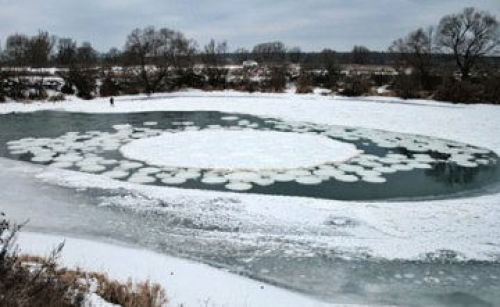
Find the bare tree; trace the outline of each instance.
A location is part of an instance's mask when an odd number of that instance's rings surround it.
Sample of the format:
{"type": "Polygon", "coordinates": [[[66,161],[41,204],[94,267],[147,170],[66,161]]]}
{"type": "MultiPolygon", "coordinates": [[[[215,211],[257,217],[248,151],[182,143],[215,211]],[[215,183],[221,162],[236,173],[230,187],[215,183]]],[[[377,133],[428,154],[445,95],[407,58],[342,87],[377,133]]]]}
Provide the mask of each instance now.
{"type": "Polygon", "coordinates": [[[155,92],[162,86],[169,71],[174,68],[181,66],[189,61],[189,56],[193,54],[195,49],[192,41],[186,39],[181,33],[165,28],[157,30],[153,27],[149,27],[142,29],[135,29],[128,35],[125,47],[125,50],[133,63],[138,65],[138,68],[133,70],[133,73],[140,79],[146,93],[150,94],[155,92]]]}
{"type": "Polygon", "coordinates": [[[22,34],[17,34],[17,33],[7,37],[6,43],[6,47],[5,52],[8,59],[12,64],[16,65],[23,66],[27,64],[27,57],[29,49],[29,45],[30,39],[26,35],[22,34]]]}
{"type": "Polygon", "coordinates": [[[336,85],[339,78],[340,72],[340,67],[337,60],[337,56],[336,51],[329,49],[323,49],[320,54],[320,67],[326,72],[325,81],[325,86],[331,89],[335,88],[336,85]]]}
{"type": "Polygon", "coordinates": [[[244,61],[249,60],[250,52],[248,49],[242,47],[235,49],[235,53],[237,58],[240,63],[244,61]]]}
{"type": "Polygon", "coordinates": [[[217,42],[213,38],[208,44],[204,46],[204,51],[202,57],[204,64],[213,66],[217,66],[224,65],[225,61],[224,56],[228,53],[228,48],[227,41],[217,42]]]}
{"type": "Polygon", "coordinates": [[[96,63],[98,57],[98,53],[97,52],[92,46],[90,42],[83,42],[80,47],[77,48],[76,59],[79,64],[86,66],[91,66],[91,65],[96,63]]]}
{"type": "Polygon", "coordinates": [[[58,64],[67,66],[73,64],[76,58],[77,50],[77,46],[76,41],[70,38],[61,38],[58,40],[57,51],[55,58],[58,64]]]}
{"type": "Polygon", "coordinates": [[[420,28],[408,34],[406,37],[395,40],[389,48],[389,51],[396,54],[396,65],[399,71],[403,71],[408,68],[414,69],[420,78],[421,85],[425,88],[429,88],[429,81],[431,66],[433,47],[433,28],[430,27],[426,30],[420,28]]]}
{"type": "Polygon", "coordinates": [[[296,64],[300,62],[303,54],[301,49],[299,48],[301,47],[293,47],[287,50],[288,59],[293,63],[296,64]]]}
{"type": "Polygon", "coordinates": [[[225,58],[224,58],[228,51],[228,46],[226,41],[218,42],[212,39],[208,44],[204,46],[204,51],[202,55],[202,60],[205,65],[204,70],[205,75],[207,76],[209,85],[213,87],[220,87],[225,88],[226,84],[226,78],[228,73],[228,69],[224,67],[225,63],[225,58]]]}
{"type": "Polygon", "coordinates": [[[122,56],[122,52],[118,49],[113,47],[107,52],[103,55],[103,59],[106,64],[109,65],[118,65],[118,64],[120,61],[122,56]]]}
{"type": "Polygon", "coordinates": [[[38,34],[32,37],[29,42],[29,48],[28,52],[29,60],[30,64],[36,67],[46,67],[50,59],[56,39],[47,32],[45,31],[39,31],[38,34]]]}
{"type": "Polygon", "coordinates": [[[253,48],[252,52],[257,59],[262,62],[266,62],[281,63],[285,60],[286,52],[286,47],[282,42],[278,41],[263,43],[257,45],[253,48]]]}
{"type": "Polygon", "coordinates": [[[363,65],[364,64],[368,64],[369,58],[369,56],[371,52],[367,47],[363,46],[354,46],[352,52],[352,62],[355,64],[359,64],[363,65]]]}
{"type": "Polygon", "coordinates": [[[448,15],[442,18],[439,25],[437,33],[437,40],[440,47],[447,51],[451,51],[455,58],[456,63],[461,72],[463,80],[469,79],[471,72],[483,56],[493,53],[499,45],[500,41],[499,30],[499,24],[496,17],[485,11],[478,11],[474,8],[470,7],[464,9],[461,13],[457,14],[448,15]]]}

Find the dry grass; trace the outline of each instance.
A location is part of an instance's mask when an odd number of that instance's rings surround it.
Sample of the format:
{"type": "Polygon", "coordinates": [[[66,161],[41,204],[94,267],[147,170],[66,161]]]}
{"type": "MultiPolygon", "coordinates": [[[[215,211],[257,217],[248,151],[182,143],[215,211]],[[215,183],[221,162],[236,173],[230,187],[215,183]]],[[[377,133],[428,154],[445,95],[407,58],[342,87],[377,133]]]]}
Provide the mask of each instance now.
{"type": "Polygon", "coordinates": [[[126,283],[122,283],[115,280],[110,280],[106,275],[98,273],[90,273],[88,276],[97,283],[97,289],[95,292],[105,300],[112,303],[118,304],[124,307],[154,307],[165,306],[167,303],[165,292],[160,285],[149,281],[142,282],[135,284],[129,279],[126,283]]]}
{"type": "Polygon", "coordinates": [[[48,257],[44,257],[28,255],[19,255],[17,250],[14,246],[15,237],[20,227],[9,223],[0,212],[0,306],[19,307],[68,307],[81,306],[87,294],[94,292],[108,302],[120,305],[124,307],[158,307],[165,306],[168,302],[164,291],[160,285],[149,281],[134,283],[130,280],[125,283],[110,279],[104,274],[92,272],[86,272],[80,269],[72,270],[59,267],[57,261],[65,243],[60,244],[48,257]]]}
{"type": "MultiPolygon", "coordinates": [[[[66,285],[60,291],[53,293],[62,298],[65,296],[74,297],[77,295],[80,299],[68,300],[68,304],[63,304],[59,301],[52,303],[43,298],[44,304],[36,306],[79,306],[84,295],[90,291],[94,292],[108,302],[126,307],[155,307],[166,306],[167,300],[164,289],[158,284],[149,281],[134,283],[129,279],[125,284],[116,280],[112,280],[105,274],[93,272],[86,272],[80,269],[70,270],[63,268],[58,268],[52,257],[46,258],[28,255],[22,255],[18,257],[17,262],[22,267],[34,269],[43,268],[50,268],[44,276],[51,276],[52,280],[57,280],[59,285],[66,285]]],[[[46,295],[48,298],[55,289],[44,288],[48,291],[46,295]]],[[[31,305],[11,305],[14,306],[33,306],[31,305]]],[[[0,300],[0,306],[3,306],[0,300]]]]}

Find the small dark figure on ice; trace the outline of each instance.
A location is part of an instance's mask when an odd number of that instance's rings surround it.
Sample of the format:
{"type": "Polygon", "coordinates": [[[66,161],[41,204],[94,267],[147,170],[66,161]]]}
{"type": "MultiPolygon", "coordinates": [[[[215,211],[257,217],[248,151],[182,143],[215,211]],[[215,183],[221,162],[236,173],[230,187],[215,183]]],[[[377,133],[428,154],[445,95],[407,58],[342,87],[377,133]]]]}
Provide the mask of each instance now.
{"type": "Polygon", "coordinates": [[[111,97],[109,101],[110,101],[110,105],[113,106],[114,106],[114,97],[111,97]]]}

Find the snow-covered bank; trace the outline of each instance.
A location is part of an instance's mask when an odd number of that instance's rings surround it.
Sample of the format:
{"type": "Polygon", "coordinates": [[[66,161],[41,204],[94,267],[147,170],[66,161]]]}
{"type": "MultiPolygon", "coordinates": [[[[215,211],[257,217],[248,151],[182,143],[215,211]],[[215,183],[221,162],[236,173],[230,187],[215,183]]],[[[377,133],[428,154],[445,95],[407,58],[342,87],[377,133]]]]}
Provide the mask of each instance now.
{"type": "Polygon", "coordinates": [[[155,95],[149,98],[144,96],[124,96],[117,99],[114,107],[110,107],[107,99],[97,99],[90,101],[84,101],[76,98],[60,103],[6,103],[0,105],[0,113],[21,112],[30,112],[38,110],[56,110],[72,112],[103,113],[112,113],[158,111],[217,111],[267,116],[292,120],[380,129],[439,137],[490,148],[500,154],[500,139],[497,134],[500,124],[500,107],[493,105],[457,105],[433,101],[413,100],[403,100],[395,98],[375,97],[352,98],[323,96],[317,94],[297,95],[291,93],[279,94],[246,93],[230,91],[218,92],[191,91],[155,95]]]}
{"type": "Polygon", "coordinates": [[[222,271],[202,264],[167,256],[144,250],[75,238],[22,232],[17,242],[24,253],[46,255],[56,246],[64,240],[65,244],[60,260],[63,265],[72,268],[79,267],[89,271],[104,272],[111,277],[125,282],[130,277],[137,281],[150,280],[161,284],[166,290],[170,306],[196,307],[201,306],[217,306],[276,307],[281,306],[285,307],[298,306],[304,307],[341,306],[321,302],[289,291],[222,271]]]}

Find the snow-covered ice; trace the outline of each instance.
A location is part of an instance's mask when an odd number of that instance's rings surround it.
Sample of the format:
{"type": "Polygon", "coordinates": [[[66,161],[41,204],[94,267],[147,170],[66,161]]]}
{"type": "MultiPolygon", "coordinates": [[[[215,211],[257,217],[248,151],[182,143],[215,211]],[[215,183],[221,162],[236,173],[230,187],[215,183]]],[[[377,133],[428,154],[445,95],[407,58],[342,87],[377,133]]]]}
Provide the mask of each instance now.
{"type": "Polygon", "coordinates": [[[129,159],[143,161],[151,165],[193,168],[218,169],[279,169],[309,167],[329,162],[341,162],[360,154],[354,145],[332,140],[323,136],[282,132],[249,130],[235,131],[220,129],[212,130],[193,131],[174,133],[165,133],[160,136],[133,141],[120,149],[123,155],[129,159]]]}

